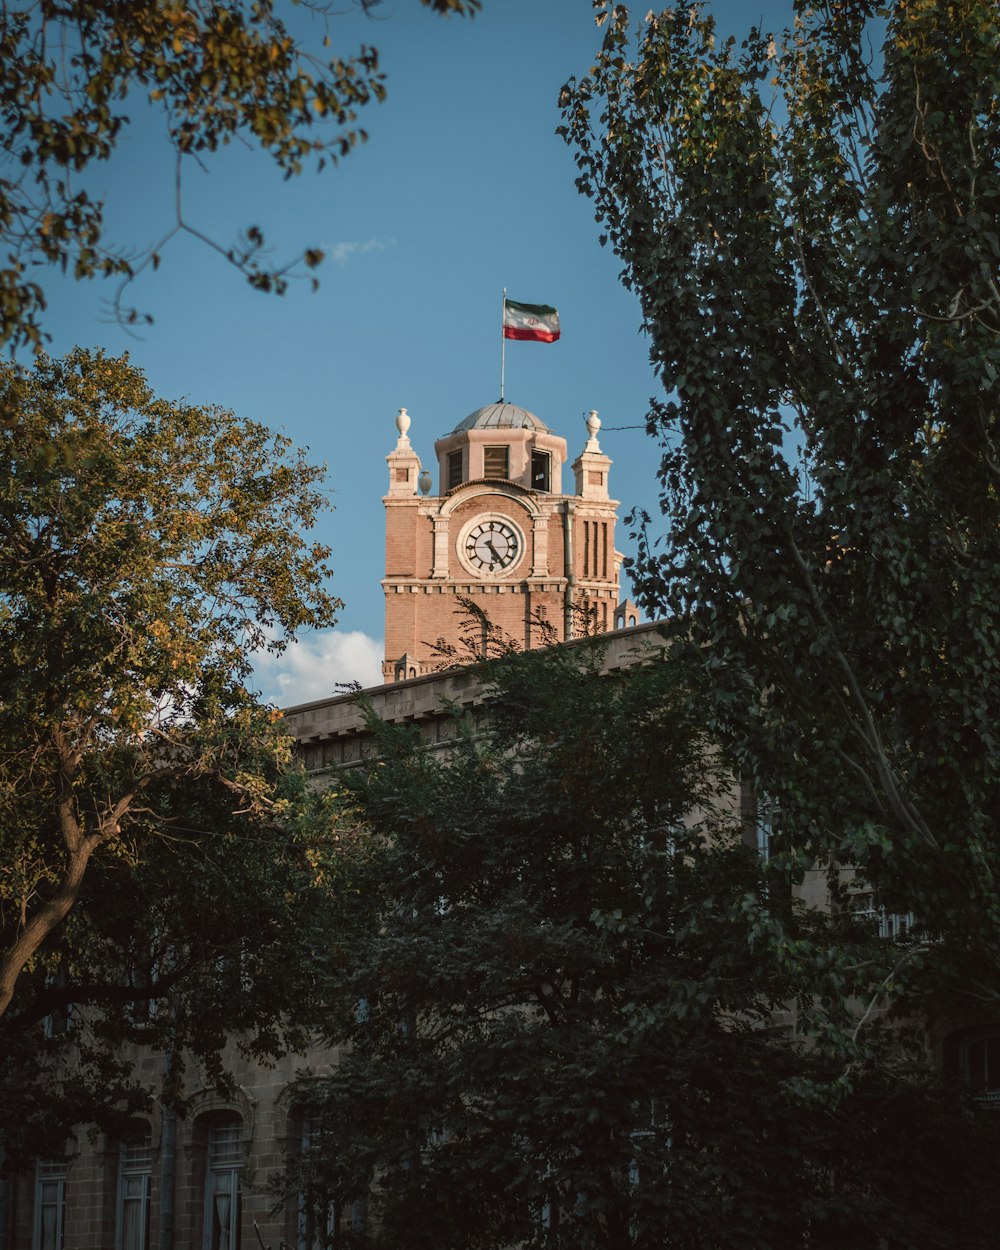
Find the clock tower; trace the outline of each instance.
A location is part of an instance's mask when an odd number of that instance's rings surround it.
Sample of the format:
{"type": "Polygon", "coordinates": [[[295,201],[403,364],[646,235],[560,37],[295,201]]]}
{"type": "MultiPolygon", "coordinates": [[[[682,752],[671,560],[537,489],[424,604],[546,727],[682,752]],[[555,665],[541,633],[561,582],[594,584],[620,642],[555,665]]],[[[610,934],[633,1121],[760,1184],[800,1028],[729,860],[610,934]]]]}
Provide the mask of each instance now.
{"type": "Polygon", "coordinates": [[[564,641],[585,629],[604,631],[615,627],[621,555],[614,549],[617,501],[608,498],[609,461],[598,445],[599,418],[594,411],[585,419],[589,439],[571,467],[576,490],[563,492],[568,445],[537,416],[516,405],[501,401],[476,410],[435,443],[439,488],[432,496],[433,476],[421,463],[408,438],[411,419],[404,408],[396,419],[399,441],[388,457],[389,487],[386,497],[386,560],[383,587],[386,598],[386,651],[382,674],[388,683],[437,671],[447,662],[435,648],[437,643],[455,644],[462,631],[463,598],[477,604],[490,621],[525,650],[539,643],[539,621],[546,622],[548,635],[564,641]]]}

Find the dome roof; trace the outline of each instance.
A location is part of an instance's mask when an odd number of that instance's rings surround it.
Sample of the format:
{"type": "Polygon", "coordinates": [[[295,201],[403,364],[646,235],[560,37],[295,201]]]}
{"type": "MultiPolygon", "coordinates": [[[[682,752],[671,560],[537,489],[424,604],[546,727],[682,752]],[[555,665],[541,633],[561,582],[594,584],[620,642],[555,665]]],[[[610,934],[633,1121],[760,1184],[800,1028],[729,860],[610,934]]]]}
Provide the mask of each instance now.
{"type": "Polygon", "coordinates": [[[473,429],[501,429],[522,428],[548,432],[550,428],[534,414],[518,406],[504,402],[496,402],[474,411],[455,427],[453,434],[473,429]]]}

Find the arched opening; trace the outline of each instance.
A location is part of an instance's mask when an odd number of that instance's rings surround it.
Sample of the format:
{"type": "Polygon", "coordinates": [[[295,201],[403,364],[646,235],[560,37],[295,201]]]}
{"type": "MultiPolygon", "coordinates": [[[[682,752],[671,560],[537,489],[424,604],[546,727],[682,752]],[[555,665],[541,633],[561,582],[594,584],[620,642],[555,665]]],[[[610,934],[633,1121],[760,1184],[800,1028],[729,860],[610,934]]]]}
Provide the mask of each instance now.
{"type": "Polygon", "coordinates": [[[149,1123],[138,1121],[126,1137],[119,1142],[116,1212],[116,1250],[150,1250],[150,1203],[153,1157],[152,1132],[149,1123]]]}
{"type": "Polygon", "coordinates": [[[245,1164],[245,1155],[242,1117],[236,1112],[212,1112],[203,1117],[197,1127],[197,1137],[204,1141],[205,1189],[202,1250],[241,1250],[241,1198],[240,1173],[245,1164]]]}

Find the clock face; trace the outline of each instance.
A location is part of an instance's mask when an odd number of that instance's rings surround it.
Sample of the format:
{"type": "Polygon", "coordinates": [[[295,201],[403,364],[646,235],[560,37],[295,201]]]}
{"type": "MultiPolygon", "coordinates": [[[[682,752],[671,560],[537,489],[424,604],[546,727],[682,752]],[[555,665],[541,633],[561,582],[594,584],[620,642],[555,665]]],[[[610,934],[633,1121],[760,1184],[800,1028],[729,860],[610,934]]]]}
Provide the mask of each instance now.
{"type": "Polygon", "coordinates": [[[488,572],[496,573],[511,567],[520,556],[520,544],[518,536],[513,527],[499,520],[484,520],[471,528],[465,537],[465,557],[471,567],[488,572]]]}

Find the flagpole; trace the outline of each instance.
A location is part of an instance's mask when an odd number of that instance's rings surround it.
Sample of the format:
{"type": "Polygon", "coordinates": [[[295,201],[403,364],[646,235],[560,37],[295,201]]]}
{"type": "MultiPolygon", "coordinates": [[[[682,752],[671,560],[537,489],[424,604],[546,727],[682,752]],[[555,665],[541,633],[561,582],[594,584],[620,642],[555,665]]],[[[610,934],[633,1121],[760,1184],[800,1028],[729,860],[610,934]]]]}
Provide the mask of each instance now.
{"type": "Polygon", "coordinates": [[[500,402],[504,403],[504,379],[505,357],[505,343],[504,326],[506,306],[506,287],[503,290],[503,300],[501,324],[501,368],[500,391],[500,402]]]}

